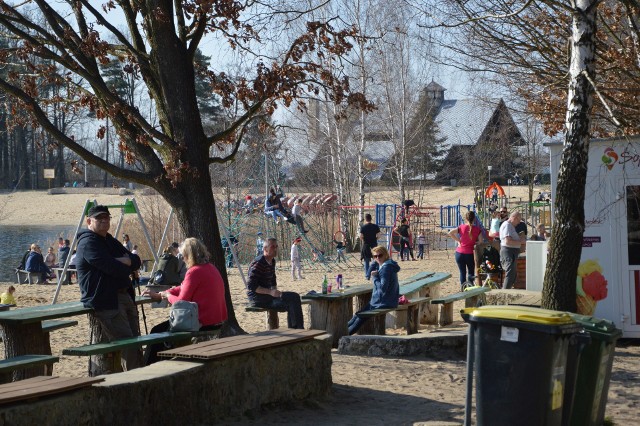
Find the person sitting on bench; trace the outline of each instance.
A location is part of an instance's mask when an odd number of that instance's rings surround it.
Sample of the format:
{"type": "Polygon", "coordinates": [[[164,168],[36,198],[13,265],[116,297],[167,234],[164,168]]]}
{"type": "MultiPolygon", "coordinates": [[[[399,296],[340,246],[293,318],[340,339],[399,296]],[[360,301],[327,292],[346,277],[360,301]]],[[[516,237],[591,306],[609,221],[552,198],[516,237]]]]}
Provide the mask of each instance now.
{"type": "Polygon", "coordinates": [[[370,303],[362,310],[357,312],[348,323],[348,329],[349,335],[356,333],[361,326],[365,323],[368,318],[361,318],[359,314],[366,311],[384,308],[395,308],[398,306],[399,292],[399,285],[397,273],[400,269],[399,265],[391,259],[387,250],[384,246],[377,246],[371,249],[375,263],[372,264],[370,273],[373,280],[374,287],[370,303]]]}
{"type": "Polygon", "coordinates": [[[34,243],[35,244],[31,244],[31,249],[28,258],[27,257],[25,268],[27,272],[34,273],[42,273],[42,281],[44,282],[53,276],[52,271],[45,263],[41,250],[40,246],[34,243]]]}
{"type": "MultiPolygon", "coordinates": [[[[159,302],[166,300],[172,304],[180,300],[198,303],[198,318],[201,325],[200,331],[206,331],[218,329],[228,316],[224,291],[224,282],[218,269],[209,262],[210,255],[205,246],[201,241],[195,238],[187,238],[179,248],[188,269],[182,284],[162,292],[155,292],[147,289],[143,294],[148,296],[154,301],[159,302]]],[[[167,349],[164,343],[147,346],[144,356],[146,366],[159,361],[158,352],[167,349]]],[[[149,333],[159,333],[169,331],[169,321],[167,320],[153,327],[149,333]]]]}
{"type": "Polygon", "coordinates": [[[275,270],[275,260],[278,250],[278,244],[276,238],[268,238],[264,244],[263,255],[257,258],[250,264],[248,274],[247,293],[250,300],[254,306],[266,309],[286,310],[288,313],[288,328],[304,329],[304,323],[300,297],[298,293],[292,292],[283,292],[277,289],[277,284],[275,270]]]}

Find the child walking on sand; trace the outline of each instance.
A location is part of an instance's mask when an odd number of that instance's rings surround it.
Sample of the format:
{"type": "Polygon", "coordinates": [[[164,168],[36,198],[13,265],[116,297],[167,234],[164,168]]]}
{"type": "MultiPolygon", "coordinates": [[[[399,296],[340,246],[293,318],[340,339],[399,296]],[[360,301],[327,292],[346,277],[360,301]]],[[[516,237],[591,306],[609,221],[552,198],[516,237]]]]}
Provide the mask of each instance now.
{"type": "Polygon", "coordinates": [[[421,230],[417,237],[418,251],[417,258],[424,259],[424,251],[426,244],[427,244],[425,235],[424,230],[421,230]]]}
{"type": "Polygon", "coordinates": [[[295,238],[291,247],[291,252],[290,256],[291,262],[291,275],[293,280],[296,280],[296,269],[297,271],[297,279],[305,279],[302,275],[302,270],[298,245],[302,241],[302,237],[295,238]]]}

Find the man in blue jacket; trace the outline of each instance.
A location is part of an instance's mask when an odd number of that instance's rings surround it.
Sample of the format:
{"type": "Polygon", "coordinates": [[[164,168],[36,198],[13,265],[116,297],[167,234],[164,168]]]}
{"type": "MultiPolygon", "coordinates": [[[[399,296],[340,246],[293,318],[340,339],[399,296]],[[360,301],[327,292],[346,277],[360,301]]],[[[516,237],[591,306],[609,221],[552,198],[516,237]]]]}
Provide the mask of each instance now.
{"type": "MultiPolygon", "coordinates": [[[[88,228],[79,232],[78,237],[77,253],[75,261],[81,293],[81,301],[85,307],[92,308],[104,334],[109,341],[140,335],[139,321],[130,274],[140,268],[141,262],[138,256],[129,252],[122,244],[109,233],[111,217],[107,206],[97,205],[89,209],[86,222],[88,228]]],[[[139,367],[143,365],[141,350],[135,348],[122,350],[122,366],[125,371],[139,367]]]]}

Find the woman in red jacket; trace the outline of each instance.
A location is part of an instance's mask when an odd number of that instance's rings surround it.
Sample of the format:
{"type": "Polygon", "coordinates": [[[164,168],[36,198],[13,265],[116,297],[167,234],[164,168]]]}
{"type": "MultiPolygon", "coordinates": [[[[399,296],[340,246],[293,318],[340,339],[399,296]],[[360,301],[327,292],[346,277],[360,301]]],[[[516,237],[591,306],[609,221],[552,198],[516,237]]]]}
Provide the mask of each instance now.
{"type": "MultiPolygon", "coordinates": [[[[220,327],[227,318],[227,309],[224,294],[224,285],[222,277],[216,267],[209,262],[210,255],[202,242],[195,238],[187,238],[182,244],[179,250],[188,269],[182,284],[162,292],[145,291],[144,295],[150,296],[152,300],[158,302],[165,300],[172,304],[179,300],[184,300],[197,303],[199,319],[201,326],[200,331],[214,330],[220,327]]],[[[165,345],[149,345],[145,353],[145,360],[147,365],[158,361],[157,352],[164,350],[165,345]]],[[[152,328],[151,333],[158,333],[170,330],[168,320],[152,328]]]]}

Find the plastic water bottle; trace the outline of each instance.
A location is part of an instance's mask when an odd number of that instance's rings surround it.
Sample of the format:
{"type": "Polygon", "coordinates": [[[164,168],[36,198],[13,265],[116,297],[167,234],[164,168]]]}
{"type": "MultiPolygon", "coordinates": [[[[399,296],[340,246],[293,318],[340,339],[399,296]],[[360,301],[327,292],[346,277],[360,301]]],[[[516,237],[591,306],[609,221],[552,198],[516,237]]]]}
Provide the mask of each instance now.
{"type": "Polygon", "coordinates": [[[325,273],[324,278],[322,285],[322,294],[327,294],[328,292],[328,283],[326,274],[325,273]]]}
{"type": "Polygon", "coordinates": [[[344,291],[343,282],[343,278],[342,274],[338,274],[336,278],[336,286],[339,292],[341,293],[344,291]]]}

